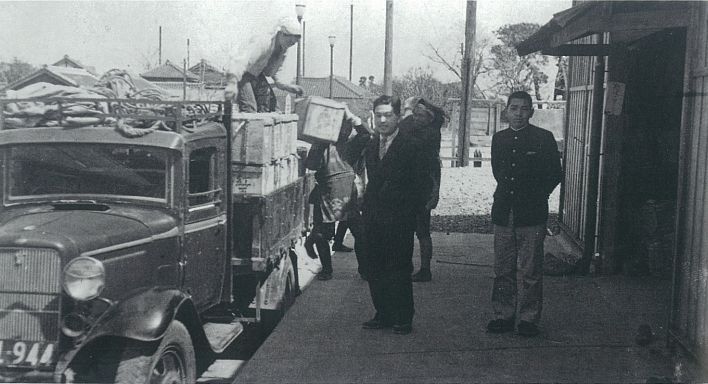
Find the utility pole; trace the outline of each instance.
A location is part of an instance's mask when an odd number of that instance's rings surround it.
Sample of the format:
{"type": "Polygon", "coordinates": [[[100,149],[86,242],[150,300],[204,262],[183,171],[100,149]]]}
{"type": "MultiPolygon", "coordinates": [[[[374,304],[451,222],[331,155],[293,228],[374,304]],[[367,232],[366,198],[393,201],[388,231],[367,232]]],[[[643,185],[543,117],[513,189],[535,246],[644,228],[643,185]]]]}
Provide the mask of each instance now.
{"type": "Polygon", "coordinates": [[[302,46],[302,53],[301,51],[302,57],[302,71],[301,73],[302,77],[305,77],[305,69],[306,57],[305,53],[306,35],[306,23],[304,19],[302,22],[302,34],[301,38],[302,46]]]}
{"type": "Polygon", "coordinates": [[[159,26],[159,37],[158,60],[158,65],[161,65],[162,49],[162,28],[163,27],[159,26]]]}
{"type": "Polygon", "coordinates": [[[350,44],[349,71],[349,80],[351,83],[352,79],[353,57],[353,15],[354,9],[353,0],[352,1],[350,5],[350,44]]]}
{"type": "MultiPolygon", "coordinates": [[[[187,71],[187,61],[185,58],[183,61],[183,101],[186,100],[186,93],[187,71]]],[[[176,128],[179,129],[179,128],[180,127],[176,128]]]]}
{"type": "Polygon", "coordinates": [[[188,37],[187,42],[187,54],[186,65],[188,69],[190,66],[190,40],[188,37]]]}
{"type": "Polygon", "coordinates": [[[472,74],[474,49],[476,26],[476,8],[477,2],[473,0],[468,0],[466,8],[466,22],[464,52],[462,71],[462,96],[460,110],[460,125],[458,133],[458,143],[457,160],[458,166],[463,167],[469,165],[469,144],[472,109],[472,102],[474,91],[474,80],[472,74]]]}
{"type": "MultiPolygon", "coordinates": [[[[296,84],[299,85],[301,84],[302,72],[301,62],[302,58],[302,46],[304,46],[304,33],[301,32],[301,37],[297,43],[297,55],[296,59],[297,63],[296,68],[296,84]]],[[[296,4],[296,11],[297,19],[302,28],[304,28],[304,23],[303,19],[305,8],[305,4],[296,4]]]]}
{"type": "Polygon", "coordinates": [[[385,39],[384,81],[384,94],[391,96],[392,94],[392,68],[393,22],[393,0],[386,0],[386,16],[385,39]]]}

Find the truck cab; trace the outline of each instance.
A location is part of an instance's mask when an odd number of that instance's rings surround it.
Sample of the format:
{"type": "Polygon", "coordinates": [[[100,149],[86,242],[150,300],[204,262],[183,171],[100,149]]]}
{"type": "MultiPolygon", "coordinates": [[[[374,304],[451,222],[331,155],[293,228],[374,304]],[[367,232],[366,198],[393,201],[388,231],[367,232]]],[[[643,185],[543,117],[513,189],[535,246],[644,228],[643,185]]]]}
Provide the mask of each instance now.
{"type": "Polygon", "coordinates": [[[237,255],[234,250],[245,247],[232,246],[237,228],[247,228],[233,212],[234,202],[230,190],[229,125],[213,119],[177,131],[155,131],[139,137],[126,137],[111,126],[94,126],[68,129],[59,127],[37,127],[0,130],[1,185],[0,232],[0,381],[113,382],[194,382],[198,360],[194,349],[221,352],[242,332],[244,322],[259,320],[242,317],[246,307],[252,307],[271,271],[285,269],[292,281],[293,268],[286,254],[281,253],[254,269],[250,255],[237,255]]]}

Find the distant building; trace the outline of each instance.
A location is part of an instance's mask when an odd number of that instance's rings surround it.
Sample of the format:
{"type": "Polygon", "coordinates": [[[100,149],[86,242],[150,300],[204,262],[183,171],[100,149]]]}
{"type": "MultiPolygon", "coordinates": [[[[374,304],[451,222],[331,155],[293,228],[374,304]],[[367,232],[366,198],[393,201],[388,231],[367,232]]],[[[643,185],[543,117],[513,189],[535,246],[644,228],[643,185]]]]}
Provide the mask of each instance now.
{"type": "Polygon", "coordinates": [[[93,86],[98,80],[96,76],[85,69],[81,68],[57,66],[48,66],[46,65],[34,72],[8,85],[5,89],[16,90],[20,89],[32,84],[42,82],[59,85],[89,88],[93,86]]]}
{"type": "Polygon", "coordinates": [[[202,59],[199,63],[189,68],[189,72],[197,76],[200,81],[204,83],[206,88],[216,89],[214,88],[223,89],[226,85],[226,74],[207,62],[206,60],[202,59]]]}
{"type": "Polygon", "coordinates": [[[64,67],[82,69],[84,69],[94,75],[97,75],[97,73],[94,66],[87,66],[65,54],[62,59],[61,59],[53,64],[51,66],[64,67]]]}
{"type": "MultiPolygon", "coordinates": [[[[301,78],[300,84],[303,88],[305,96],[318,96],[327,98],[347,104],[354,114],[364,118],[371,110],[373,101],[377,95],[362,87],[349,81],[345,77],[335,76],[332,82],[332,98],[329,93],[330,81],[329,77],[316,78],[312,77],[305,77],[301,78]]],[[[282,109],[284,108],[285,98],[290,93],[274,88],[274,91],[278,100],[278,104],[282,109]]]]}
{"type": "Polygon", "coordinates": [[[173,64],[168,59],[164,64],[142,73],[139,75],[144,79],[154,83],[167,91],[170,96],[174,99],[181,99],[186,92],[186,100],[193,100],[214,99],[211,97],[206,97],[204,93],[204,83],[200,82],[200,78],[195,74],[189,71],[184,72],[181,68],[173,64]]]}
{"type": "Polygon", "coordinates": [[[186,73],[179,67],[173,64],[168,59],[164,64],[142,73],[140,75],[147,80],[158,83],[163,82],[182,82],[186,77],[186,82],[191,83],[195,83],[199,81],[199,77],[196,75],[188,71],[186,73]]]}

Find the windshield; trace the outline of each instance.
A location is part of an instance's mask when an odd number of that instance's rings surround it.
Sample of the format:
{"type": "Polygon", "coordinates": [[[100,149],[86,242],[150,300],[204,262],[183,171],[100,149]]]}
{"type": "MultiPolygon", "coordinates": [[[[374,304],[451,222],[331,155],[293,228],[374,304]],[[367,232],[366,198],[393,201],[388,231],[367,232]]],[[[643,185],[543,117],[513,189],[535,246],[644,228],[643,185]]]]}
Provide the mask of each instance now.
{"type": "Polygon", "coordinates": [[[74,195],[109,195],[166,200],[169,165],[167,149],[111,144],[55,144],[49,145],[29,144],[11,147],[4,150],[6,190],[9,200],[58,195],[64,198],[74,198],[74,195]]]}

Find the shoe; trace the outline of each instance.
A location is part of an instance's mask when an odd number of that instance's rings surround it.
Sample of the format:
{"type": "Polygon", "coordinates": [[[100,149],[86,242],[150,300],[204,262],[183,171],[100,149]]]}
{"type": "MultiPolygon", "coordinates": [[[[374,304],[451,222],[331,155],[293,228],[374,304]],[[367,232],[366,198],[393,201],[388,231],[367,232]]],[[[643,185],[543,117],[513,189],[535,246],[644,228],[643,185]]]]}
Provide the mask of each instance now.
{"type": "Polygon", "coordinates": [[[412,281],[415,282],[428,282],[432,280],[432,275],[430,270],[421,268],[418,272],[413,275],[412,276],[412,281]]]}
{"type": "Polygon", "coordinates": [[[524,321],[520,321],[518,327],[518,333],[520,336],[529,337],[533,337],[539,334],[541,332],[540,331],[536,325],[536,324],[530,322],[524,321]]]}
{"type": "Polygon", "coordinates": [[[348,247],[342,244],[334,244],[332,248],[333,251],[340,252],[352,252],[353,250],[353,248],[348,247]]]}
{"type": "Polygon", "coordinates": [[[405,335],[410,334],[412,331],[412,324],[408,323],[406,324],[394,324],[392,328],[394,334],[405,335]]]}
{"type": "Polygon", "coordinates": [[[373,318],[363,323],[362,324],[362,328],[365,329],[383,329],[391,326],[390,324],[384,321],[383,321],[376,317],[373,318]]]}
{"type": "Polygon", "coordinates": [[[317,279],[323,281],[329,280],[332,279],[332,272],[326,272],[322,271],[317,274],[317,279]]]}
{"type": "Polygon", "coordinates": [[[491,333],[501,333],[510,332],[514,330],[514,319],[505,319],[501,318],[490,321],[487,325],[487,331],[491,333]]]}

